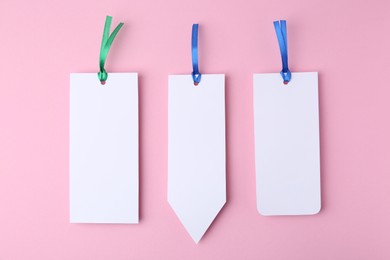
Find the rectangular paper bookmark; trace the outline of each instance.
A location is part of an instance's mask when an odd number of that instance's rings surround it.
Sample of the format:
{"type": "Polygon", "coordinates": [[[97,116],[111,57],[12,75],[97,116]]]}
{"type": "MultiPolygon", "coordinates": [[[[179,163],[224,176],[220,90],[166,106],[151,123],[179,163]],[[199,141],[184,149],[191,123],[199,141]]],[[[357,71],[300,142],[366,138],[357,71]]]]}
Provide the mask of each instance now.
{"type": "Polygon", "coordinates": [[[257,205],[259,212],[263,215],[298,215],[315,214],[319,212],[321,206],[320,189],[320,162],[319,129],[318,86],[318,76],[316,72],[308,73],[293,73],[290,82],[285,86],[279,73],[265,74],[254,74],[254,105],[255,127],[255,146],[257,197],[257,205]]]}
{"type": "Polygon", "coordinates": [[[138,223],[138,85],[136,73],[110,73],[106,84],[102,86],[96,73],[75,73],[70,75],[70,223],[138,223]]]}
{"type": "Polygon", "coordinates": [[[225,175],[226,169],[225,152],[225,106],[224,75],[212,75],[202,74],[201,82],[195,87],[192,75],[169,75],[168,116],[168,200],[174,211],[193,239],[197,244],[201,238],[226,202],[226,179],[225,175]]]}

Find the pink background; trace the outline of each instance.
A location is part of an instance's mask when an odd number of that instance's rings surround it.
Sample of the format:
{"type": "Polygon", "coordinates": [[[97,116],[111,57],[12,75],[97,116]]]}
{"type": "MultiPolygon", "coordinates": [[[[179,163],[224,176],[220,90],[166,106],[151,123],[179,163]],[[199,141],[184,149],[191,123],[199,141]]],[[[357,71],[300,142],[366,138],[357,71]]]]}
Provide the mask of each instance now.
{"type": "Polygon", "coordinates": [[[291,0],[251,0],[247,1],[211,0],[184,1],[180,0],[151,1],[147,0],[98,0],[38,1],[2,0],[0,11],[1,45],[0,124],[0,260],[27,259],[328,259],[390,259],[390,100],[390,29],[389,1],[291,0]],[[119,225],[69,224],[68,174],[69,72],[97,72],[100,43],[106,13],[114,16],[113,25],[124,20],[125,25],[116,40],[108,59],[107,70],[113,72],[138,72],[140,76],[140,225],[119,225]],[[272,20],[287,19],[288,23],[290,68],[294,71],[319,71],[320,86],[322,176],[322,211],[317,216],[285,217],[261,217],[256,210],[252,92],[252,73],[281,71],[281,62],[272,20]],[[191,24],[200,22],[200,70],[204,73],[226,73],[227,145],[227,178],[228,202],[200,243],[196,246],[167,202],[167,74],[191,73],[190,44],[191,24]]]}

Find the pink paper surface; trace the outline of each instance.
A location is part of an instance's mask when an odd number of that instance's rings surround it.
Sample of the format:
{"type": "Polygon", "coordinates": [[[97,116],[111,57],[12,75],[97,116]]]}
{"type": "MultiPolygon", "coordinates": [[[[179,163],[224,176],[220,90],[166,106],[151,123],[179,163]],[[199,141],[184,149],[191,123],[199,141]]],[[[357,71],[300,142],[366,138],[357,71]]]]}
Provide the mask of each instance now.
{"type": "Polygon", "coordinates": [[[389,83],[390,61],[389,1],[250,0],[246,1],[207,0],[189,1],[178,0],[152,1],[119,0],[101,1],[94,0],[36,1],[2,0],[0,11],[1,50],[0,119],[0,259],[95,259],[321,259],[390,259],[390,119],[390,90],[389,83]],[[69,224],[69,72],[97,72],[99,51],[106,14],[113,15],[113,26],[122,21],[126,23],[113,44],[106,66],[108,72],[139,72],[140,112],[140,225],[69,224]],[[256,211],[253,114],[253,73],[279,72],[281,68],[280,54],[272,22],[278,19],[287,19],[290,69],[296,72],[319,71],[321,146],[322,210],[319,215],[300,217],[263,217],[256,211]],[[191,25],[200,22],[199,39],[201,73],[226,73],[227,171],[227,203],[199,244],[195,245],[167,202],[167,92],[168,74],[191,73],[191,25]]]}

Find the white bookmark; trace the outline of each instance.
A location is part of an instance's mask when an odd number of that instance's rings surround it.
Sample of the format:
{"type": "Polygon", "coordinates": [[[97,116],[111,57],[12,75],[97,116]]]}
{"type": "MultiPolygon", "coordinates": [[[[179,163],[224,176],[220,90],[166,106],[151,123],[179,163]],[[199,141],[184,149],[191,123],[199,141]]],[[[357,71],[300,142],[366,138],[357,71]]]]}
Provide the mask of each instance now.
{"type": "MultiPolygon", "coordinates": [[[[169,75],[168,102],[168,201],[178,217],[195,242],[198,243],[225,203],[226,199],[225,118],[225,93],[224,74],[212,75],[200,74],[196,67],[192,75],[169,75]]],[[[193,30],[197,34],[197,25],[194,25],[193,30]]]]}
{"type": "Polygon", "coordinates": [[[255,129],[255,149],[257,196],[257,209],[263,215],[309,215],[319,213],[321,206],[320,177],[319,107],[318,102],[318,76],[317,72],[299,73],[290,73],[287,64],[287,47],[286,24],[283,20],[280,28],[279,23],[275,24],[275,28],[278,34],[278,40],[282,39],[284,43],[280,44],[282,53],[283,67],[282,76],[278,73],[254,75],[254,107],[255,129]]]}
{"type": "MultiPolygon", "coordinates": [[[[70,78],[70,223],[138,223],[138,104],[138,84],[137,73],[113,73],[107,74],[104,69],[104,62],[108,51],[103,56],[99,76],[95,73],[71,73],[70,78]]],[[[107,17],[102,44],[102,49],[108,39],[111,17],[107,17]]]]}

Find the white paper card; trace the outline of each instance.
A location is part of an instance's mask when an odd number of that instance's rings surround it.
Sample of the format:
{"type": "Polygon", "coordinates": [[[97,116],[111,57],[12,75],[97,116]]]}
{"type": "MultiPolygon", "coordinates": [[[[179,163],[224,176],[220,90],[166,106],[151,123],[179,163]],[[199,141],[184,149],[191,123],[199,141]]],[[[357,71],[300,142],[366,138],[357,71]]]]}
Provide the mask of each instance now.
{"type": "Polygon", "coordinates": [[[221,209],[226,201],[225,121],[225,106],[224,75],[202,75],[200,85],[194,86],[192,75],[169,75],[168,116],[168,201],[178,217],[197,244],[221,209]]]}
{"type": "Polygon", "coordinates": [[[307,73],[293,73],[291,81],[285,86],[279,73],[265,74],[254,74],[254,105],[255,139],[256,179],[257,187],[257,208],[261,215],[308,215],[318,213],[321,207],[320,186],[320,162],[319,129],[318,82],[318,75],[315,71],[307,73]]]}
{"type": "Polygon", "coordinates": [[[96,73],[76,73],[70,75],[70,223],[138,223],[138,96],[138,81],[136,73],[109,73],[108,79],[105,85],[101,85],[96,73]]]}

